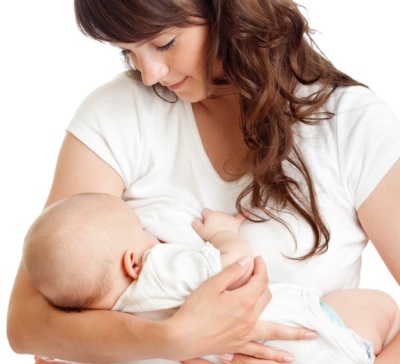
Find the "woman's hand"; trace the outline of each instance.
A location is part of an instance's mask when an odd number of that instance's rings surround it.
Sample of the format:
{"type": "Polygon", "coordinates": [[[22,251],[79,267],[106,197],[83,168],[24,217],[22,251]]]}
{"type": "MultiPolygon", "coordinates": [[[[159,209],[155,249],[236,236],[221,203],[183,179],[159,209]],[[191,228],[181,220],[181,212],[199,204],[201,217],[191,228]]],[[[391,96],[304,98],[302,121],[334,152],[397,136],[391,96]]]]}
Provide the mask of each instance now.
{"type": "Polygon", "coordinates": [[[233,291],[227,291],[226,288],[241,277],[245,273],[250,261],[246,258],[228,267],[218,274],[209,279],[190,295],[177,313],[169,320],[172,328],[178,333],[176,337],[185,352],[179,354],[201,357],[211,353],[220,355],[232,353],[241,353],[233,357],[233,363],[269,363],[290,362],[292,358],[289,353],[255,342],[255,340],[274,340],[278,339],[293,340],[299,340],[315,337],[315,333],[307,329],[301,328],[294,328],[258,321],[259,316],[271,299],[271,294],[268,288],[268,278],[265,265],[261,258],[257,257],[254,262],[254,273],[247,284],[233,291]],[[256,357],[265,361],[254,361],[256,357]],[[193,317],[199,318],[193,323],[193,317]]]}
{"type": "Polygon", "coordinates": [[[227,287],[242,277],[246,273],[251,259],[247,257],[229,266],[220,273],[207,280],[189,296],[179,310],[170,320],[171,327],[175,329],[178,334],[176,339],[181,340],[181,346],[192,358],[194,352],[199,357],[212,353],[223,354],[227,352],[235,352],[245,343],[253,339],[250,337],[259,316],[271,298],[271,294],[268,288],[268,278],[264,263],[260,258],[256,258],[254,272],[248,283],[237,290],[227,291],[227,287]]]}

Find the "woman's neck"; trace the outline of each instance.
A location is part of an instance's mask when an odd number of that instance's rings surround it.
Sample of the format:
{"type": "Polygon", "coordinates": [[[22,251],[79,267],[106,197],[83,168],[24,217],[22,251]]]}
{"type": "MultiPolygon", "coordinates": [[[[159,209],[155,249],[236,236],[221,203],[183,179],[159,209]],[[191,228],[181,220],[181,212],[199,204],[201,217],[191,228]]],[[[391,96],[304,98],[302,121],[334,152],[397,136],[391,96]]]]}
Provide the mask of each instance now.
{"type": "Polygon", "coordinates": [[[246,159],[248,148],[243,139],[243,135],[240,126],[240,106],[237,97],[232,94],[204,100],[198,103],[193,104],[193,111],[200,136],[206,153],[215,170],[223,180],[228,181],[238,180],[243,174],[243,163],[246,159]]]}

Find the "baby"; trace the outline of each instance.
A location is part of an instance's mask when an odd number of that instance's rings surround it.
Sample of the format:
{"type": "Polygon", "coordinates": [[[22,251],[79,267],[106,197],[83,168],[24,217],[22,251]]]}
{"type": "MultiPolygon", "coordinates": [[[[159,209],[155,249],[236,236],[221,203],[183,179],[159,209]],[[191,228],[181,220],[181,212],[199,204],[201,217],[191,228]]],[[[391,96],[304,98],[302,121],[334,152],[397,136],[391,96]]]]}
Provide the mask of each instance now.
{"type": "MultiPolygon", "coordinates": [[[[128,205],[119,198],[104,194],[79,194],[56,203],[43,211],[28,231],[24,244],[23,261],[30,278],[35,286],[52,305],[67,310],[94,309],[111,309],[137,314],[160,311],[170,314],[180,306],[188,295],[205,280],[244,256],[253,256],[251,248],[238,234],[240,226],[245,219],[241,216],[234,216],[205,209],[202,214],[202,219],[196,219],[192,226],[206,242],[197,250],[182,244],[162,243],[142,228],[140,222],[128,205]]],[[[296,341],[274,341],[269,344],[289,352],[296,358],[296,363],[312,364],[347,363],[373,363],[375,357],[391,340],[400,329],[400,315],[398,307],[389,296],[380,291],[356,289],[333,292],[322,298],[316,289],[282,283],[270,284],[272,299],[259,319],[287,325],[307,327],[319,333],[316,340],[296,341]]],[[[251,266],[246,275],[228,289],[232,290],[244,284],[252,274],[251,266]]],[[[218,362],[218,358],[210,356],[208,360],[218,362]]]]}

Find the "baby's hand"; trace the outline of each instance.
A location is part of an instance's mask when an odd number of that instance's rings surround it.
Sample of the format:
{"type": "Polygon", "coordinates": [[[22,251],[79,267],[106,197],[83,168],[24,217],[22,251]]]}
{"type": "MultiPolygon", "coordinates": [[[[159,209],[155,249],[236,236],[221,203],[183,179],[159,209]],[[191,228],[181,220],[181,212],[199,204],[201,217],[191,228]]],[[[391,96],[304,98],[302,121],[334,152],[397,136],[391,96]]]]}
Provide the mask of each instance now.
{"type": "Polygon", "coordinates": [[[238,234],[240,226],[246,219],[240,214],[233,216],[223,212],[215,211],[206,208],[202,212],[202,216],[203,220],[196,218],[192,224],[192,226],[197,233],[206,241],[211,241],[212,237],[217,233],[221,231],[229,231],[233,233],[238,234]]]}

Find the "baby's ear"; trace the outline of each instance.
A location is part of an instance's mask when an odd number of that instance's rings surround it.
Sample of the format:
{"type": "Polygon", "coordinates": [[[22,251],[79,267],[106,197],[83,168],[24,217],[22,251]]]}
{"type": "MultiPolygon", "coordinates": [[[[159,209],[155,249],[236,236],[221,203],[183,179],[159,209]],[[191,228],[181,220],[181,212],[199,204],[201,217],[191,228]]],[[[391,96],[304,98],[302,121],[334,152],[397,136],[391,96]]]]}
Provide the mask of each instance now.
{"type": "Polygon", "coordinates": [[[139,266],[135,262],[135,256],[134,251],[130,250],[125,252],[124,257],[124,267],[127,274],[129,276],[134,279],[138,279],[137,278],[139,274],[140,270],[139,266]]]}

